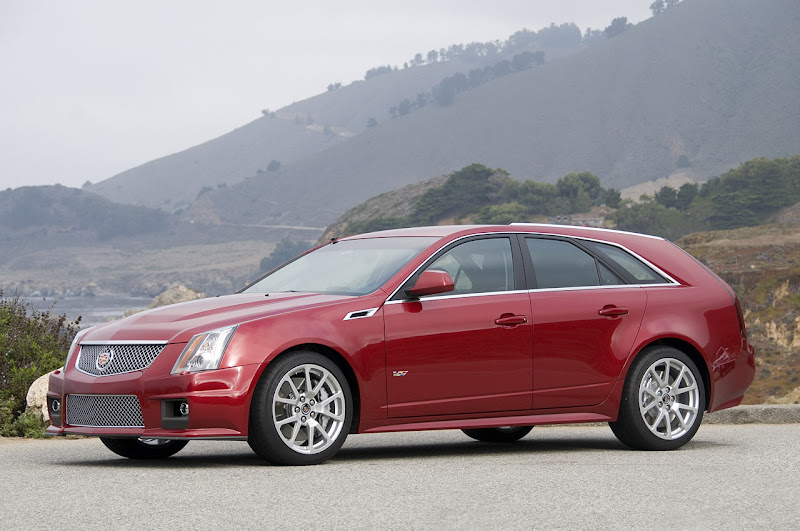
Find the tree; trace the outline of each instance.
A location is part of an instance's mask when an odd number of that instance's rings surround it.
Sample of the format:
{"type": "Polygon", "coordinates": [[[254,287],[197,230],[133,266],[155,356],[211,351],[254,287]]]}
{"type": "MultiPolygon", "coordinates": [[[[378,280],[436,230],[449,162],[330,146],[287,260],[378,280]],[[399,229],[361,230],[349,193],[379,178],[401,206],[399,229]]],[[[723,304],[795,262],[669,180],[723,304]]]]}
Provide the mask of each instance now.
{"type": "Polygon", "coordinates": [[[281,166],[281,165],[280,161],[274,159],[269,162],[269,163],[267,167],[267,171],[270,172],[275,172],[279,170],[281,166]]]}
{"type": "Polygon", "coordinates": [[[666,8],[664,0],[654,0],[650,6],[650,8],[654,16],[662,13],[666,8]]]}
{"type": "Polygon", "coordinates": [[[664,186],[655,193],[654,197],[655,201],[664,206],[668,208],[675,208],[678,203],[678,192],[673,188],[668,186],[664,186]]]}
{"type": "Polygon", "coordinates": [[[438,52],[435,50],[430,50],[427,55],[427,62],[429,63],[433,63],[437,62],[438,58],[438,52]]]}
{"type": "Polygon", "coordinates": [[[499,78],[511,73],[511,64],[508,60],[504,60],[495,64],[492,68],[493,74],[495,78],[499,78]]]}
{"type": "Polygon", "coordinates": [[[445,106],[450,104],[454,101],[455,95],[469,87],[468,81],[466,77],[463,73],[457,73],[452,76],[444,78],[433,90],[433,96],[440,105],[445,106]]]}
{"type": "Polygon", "coordinates": [[[603,190],[600,184],[599,178],[589,172],[586,171],[578,173],[570,173],[558,180],[556,184],[559,194],[570,202],[571,212],[585,212],[594,204],[598,203],[603,190]]]}
{"type": "Polygon", "coordinates": [[[695,183],[684,183],[677,192],[677,201],[676,208],[682,211],[687,210],[692,202],[698,194],[699,190],[699,185],[695,183]]]}
{"type": "Polygon", "coordinates": [[[342,83],[338,82],[334,83],[332,83],[327,86],[327,91],[330,92],[331,92],[338,89],[342,87],[342,83]]]}
{"type": "Polygon", "coordinates": [[[604,31],[607,38],[612,38],[622,33],[633,26],[633,24],[629,23],[627,17],[619,17],[612,20],[612,22],[604,31]]]}
{"type": "Polygon", "coordinates": [[[687,156],[687,155],[683,154],[678,158],[677,163],[677,167],[679,168],[683,168],[690,167],[691,165],[687,156]]]}
{"type": "Polygon", "coordinates": [[[521,71],[530,68],[535,64],[540,65],[544,63],[544,52],[539,51],[535,52],[526,51],[516,55],[512,59],[511,66],[514,71],[521,71]]]}
{"type": "Polygon", "coordinates": [[[378,125],[378,123],[375,117],[370,117],[367,121],[366,127],[370,128],[378,125]]]}
{"type": "Polygon", "coordinates": [[[398,110],[398,114],[402,116],[410,113],[412,108],[412,102],[408,98],[404,98],[399,104],[397,108],[398,110]]]}

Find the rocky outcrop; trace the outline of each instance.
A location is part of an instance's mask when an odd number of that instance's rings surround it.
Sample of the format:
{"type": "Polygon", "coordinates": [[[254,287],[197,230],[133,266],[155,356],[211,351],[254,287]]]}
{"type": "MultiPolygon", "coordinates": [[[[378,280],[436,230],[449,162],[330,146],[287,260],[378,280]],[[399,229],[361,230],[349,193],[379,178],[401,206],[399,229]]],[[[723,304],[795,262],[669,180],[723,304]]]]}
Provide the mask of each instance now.
{"type": "Polygon", "coordinates": [[[46,396],[49,386],[49,378],[52,373],[48,373],[36,379],[29,389],[26,398],[27,410],[32,411],[40,415],[44,421],[49,422],[49,414],[47,404],[46,396]]]}
{"type": "MultiPolygon", "coordinates": [[[[172,304],[205,298],[207,294],[192,289],[180,284],[174,284],[156,297],[153,300],[147,309],[152,309],[172,304]]],[[[122,317],[124,318],[139,312],[140,310],[128,310],[122,317]]]]}

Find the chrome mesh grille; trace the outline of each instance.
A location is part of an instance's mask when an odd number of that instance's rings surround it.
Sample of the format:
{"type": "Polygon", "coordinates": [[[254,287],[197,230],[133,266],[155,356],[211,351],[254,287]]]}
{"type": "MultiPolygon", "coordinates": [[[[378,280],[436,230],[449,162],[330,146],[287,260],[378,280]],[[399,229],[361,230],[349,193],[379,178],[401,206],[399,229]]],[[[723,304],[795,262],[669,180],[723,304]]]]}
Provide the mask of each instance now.
{"type": "Polygon", "coordinates": [[[71,394],[66,396],[66,423],[73,426],[96,427],[133,427],[144,428],[144,423],[138,398],[134,395],[91,395],[71,394]]]}
{"type": "Polygon", "coordinates": [[[82,372],[95,376],[104,376],[120,374],[145,369],[152,363],[164,348],[164,344],[111,344],[107,345],[81,345],[76,367],[82,372]]]}

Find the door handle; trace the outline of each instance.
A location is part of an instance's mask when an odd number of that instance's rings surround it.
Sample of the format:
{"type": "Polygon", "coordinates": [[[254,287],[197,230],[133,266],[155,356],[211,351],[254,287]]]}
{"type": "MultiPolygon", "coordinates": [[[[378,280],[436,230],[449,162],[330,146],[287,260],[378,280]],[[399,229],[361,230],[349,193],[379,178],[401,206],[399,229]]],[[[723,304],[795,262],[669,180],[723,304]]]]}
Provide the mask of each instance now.
{"type": "Polygon", "coordinates": [[[512,315],[508,316],[503,316],[495,320],[495,324],[502,326],[511,326],[523,324],[527,323],[527,317],[520,315],[512,315]]]}
{"type": "Polygon", "coordinates": [[[598,311],[598,314],[602,316],[613,317],[618,316],[625,315],[629,313],[629,309],[625,307],[618,307],[611,305],[605,307],[598,311]]]}

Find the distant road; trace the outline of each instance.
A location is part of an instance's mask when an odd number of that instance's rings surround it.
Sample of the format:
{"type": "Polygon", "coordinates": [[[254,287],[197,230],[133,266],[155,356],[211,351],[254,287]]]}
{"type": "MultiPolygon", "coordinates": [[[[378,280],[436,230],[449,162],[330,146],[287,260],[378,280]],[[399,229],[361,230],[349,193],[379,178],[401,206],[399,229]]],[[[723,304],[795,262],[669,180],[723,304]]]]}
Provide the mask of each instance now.
{"type": "Polygon", "coordinates": [[[221,223],[224,225],[230,226],[251,227],[259,228],[278,229],[282,229],[299,230],[308,231],[321,232],[325,230],[325,228],[315,227],[298,226],[276,225],[247,224],[221,223]]]}
{"type": "Polygon", "coordinates": [[[193,529],[279,528],[284,529],[610,529],[799,529],[800,521],[800,424],[780,425],[703,425],[692,443],[676,452],[640,452],[627,450],[617,442],[607,427],[538,427],[516,445],[478,444],[457,431],[350,436],[341,452],[327,464],[311,467],[272,467],[257,459],[244,442],[194,441],[172,459],[158,462],[136,462],[114,456],[97,439],[28,441],[0,440],[0,529],[58,528],[193,529]]]}

